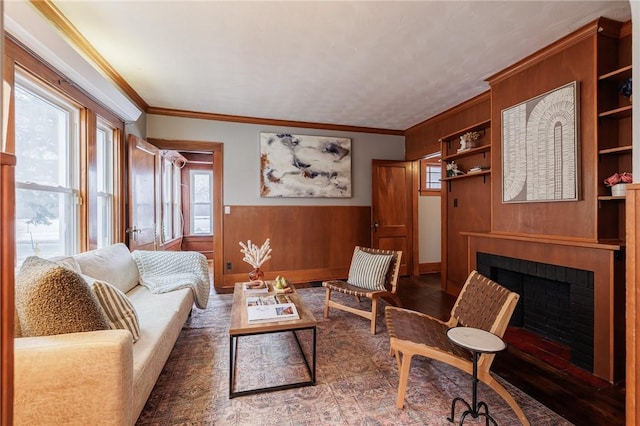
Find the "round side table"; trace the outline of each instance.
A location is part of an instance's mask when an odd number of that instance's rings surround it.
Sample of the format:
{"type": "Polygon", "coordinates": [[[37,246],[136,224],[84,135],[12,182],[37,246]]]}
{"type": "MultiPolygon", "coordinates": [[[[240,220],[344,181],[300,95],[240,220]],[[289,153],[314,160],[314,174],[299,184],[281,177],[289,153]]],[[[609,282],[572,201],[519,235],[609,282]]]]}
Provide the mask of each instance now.
{"type": "Polygon", "coordinates": [[[458,401],[464,404],[467,408],[461,415],[459,425],[462,426],[466,416],[470,414],[474,419],[484,415],[487,421],[487,426],[491,422],[497,426],[497,423],[489,413],[489,409],[486,403],[477,401],[477,386],[478,382],[477,373],[477,367],[479,355],[485,353],[496,353],[506,349],[506,344],[502,339],[494,334],[481,329],[469,327],[455,327],[447,330],[447,337],[455,344],[472,352],[473,358],[472,391],[472,403],[471,405],[461,397],[457,397],[452,401],[451,416],[447,419],[451,422],[454,422],[455,414],[455,406],[458,401]],[[480,411],[483,407],[485,411],[480,411]]]}

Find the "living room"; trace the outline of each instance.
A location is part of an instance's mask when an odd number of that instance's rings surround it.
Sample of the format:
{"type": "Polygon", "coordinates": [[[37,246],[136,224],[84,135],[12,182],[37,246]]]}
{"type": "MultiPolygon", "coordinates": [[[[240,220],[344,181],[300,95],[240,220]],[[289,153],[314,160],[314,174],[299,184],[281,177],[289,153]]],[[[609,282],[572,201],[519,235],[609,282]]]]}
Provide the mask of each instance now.
{"type": "MultiPolygon", "coordinates": [[[[271,237],[275,253],[301,253],[300,256],[274,256],[268,269],[272,275],[285,275],[295,282],[318,281],[346,276],[353,246],[370,243],[371,210],[373,206],[371,191],[371,162],[375,159],[413,162],[441,149],[440,138],[456,138],[459,131],[491,119],[493,128],[485,137],[493,146],[489,156],[495,178],[478,178],[446,181],[445,189],[456,191],[463,183],[474,182],[465,190],[478,198],[464,198],[445,193],[442,200],[458,199],[461,211],[472,204],[483,211],[465,215],[473,219],[475,215],[484,217],[476,228],[456,229],[452,221],[443,236],[451,239],[442,254],[443,290],[455,295],[476,258],[457,245],[461,232],[465,232],[464,241],[477,252],[499,254],[531,251],[546,252],[551,259],[580,257],[581,261],[567,261],[578,269],[585,269],[584,263],[602,265],[601,253],[612,260],[618,251],[616,243],[602,244],[601,232],[614,234],[593,211],[599,203],[607,205],[606,201],[596,201],[605,188],[599,188],[602,172],[594,165],[595,147],[580,146],[580,154],[585,166],[579,200],[574,202],[519,204],[502,204],[503,194],[495,173],[500,173],[500,126],[494,123],[502,110],[556,88],[569,81],[580,80],[580,136],[595,141],[595,105],[587,100],[595,93],[593,78],[593,51],[587,49],[576,53],[561,43],[551,52],[568,51],[570,66],[540,59],[541,67],[555,70],[570,68],[538,84],[529,84],[536,79],[524,70],[530,63],[513,69],[501,67],[485,78],[490,82],[476,97],[463,99],[436,114],[426,115],[403,129],[376,130],[372,128],[359,129],[355,126],[320,125],[316,126],[285,120],[227,121],[217,114],[192,113],[155,105],[144,112],[139,120],[124,124],[123,135],[133,135],[161,145],[197,143],[197,151],[202,142],[224,144],[222,163],[224,174],[214,221],[220,240],[212,251],[223,256],[213,256],[214,286],[218,289],[230,288],[236,281],[245,279],[250,269],[243,261],[237,242],[250,240],[261,241],[271,237]],[[345,200],[268,198],[259,195],[260,170],[258,140],[260,132],[286,133],[350,138],[353,148],[352,168],[353,196],[345,200]],[[483,235],[489,231],[499,231],[495,234],[520,234],[517,239],[483,235]],[[565,218],[540,226],[542,217],[565,218]]],[[[621,303],[619,293],[604,289],[598,296],[597,326],[595,341],[605,345],[598,345],[594,362],[597,375],[611,381],[621,380],[625,354],[620,355],[621,336],[619,307],[621,303]]],[[[595,284],[619,280],[619,263],[611,260],[600,267],[607,273],[596,272],[595,284]]],[[[407,247],[414,256],[408,267],[409,275],[420,269],[417,241],[407,247]]],[[[539,60],[520,56],[505,65],[534,62],[539,60]]],[[[621,211],[616,206],[616,238],[619,234],[621,211]]],[[[548,264],[543,255],[535,255],[532,261],[548,264]]],[[[567,28],[561,36],[568,36],[580,28],[567,28]]],[[[457,144],[450,143],[450,155],[456,155],[457,144]]],[[[125,241],[123,226],[118,239],[125,241]]],[[[588,37],[596,37],[593,27],[588,37]]]]}

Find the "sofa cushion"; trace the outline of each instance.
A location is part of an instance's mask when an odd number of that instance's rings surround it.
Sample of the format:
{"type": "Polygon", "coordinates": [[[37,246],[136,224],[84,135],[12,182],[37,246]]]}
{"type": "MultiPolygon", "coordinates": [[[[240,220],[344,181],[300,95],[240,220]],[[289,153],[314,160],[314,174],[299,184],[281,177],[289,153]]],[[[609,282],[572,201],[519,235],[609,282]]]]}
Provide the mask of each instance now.
{"type": "Polygon", "coordinates": [[[77,273],[50,261],[33,256],[27,258],[22,265],[16,277],[15,284],[15,306],[22,336],[26,337],[41,336],[109,329],[108,322],[96,297],[82,277],[77,273]]]}
{"type": "Polygon", "coordinates": [[[132,335],[134,343],[140,338],[140,329],[138,317],[135,309],[124,293],[108,283],[96,279],[91,286],[98,299],[105,313],[108,318],[111,329],[122,329],[130,331],[132,335]]]}
{"type": "Polygon", "coordinates": [[[137,267],[127,246],[122,243],[118,243],[107,247],[78,254],[74,256],[81,269],[83,275],[87,275],[95,279],[109,283],[124,293],[128,292],[138,284],[139,276],[137,267]]]}
{"type": "Polygon", "coordinates": [[[348,278],[347,282],[355,286],[373,290],[384,290],[385,280],[393,255],[375,254],[368,253],[362,250],[357,250],[353,256],[348,278]]]}

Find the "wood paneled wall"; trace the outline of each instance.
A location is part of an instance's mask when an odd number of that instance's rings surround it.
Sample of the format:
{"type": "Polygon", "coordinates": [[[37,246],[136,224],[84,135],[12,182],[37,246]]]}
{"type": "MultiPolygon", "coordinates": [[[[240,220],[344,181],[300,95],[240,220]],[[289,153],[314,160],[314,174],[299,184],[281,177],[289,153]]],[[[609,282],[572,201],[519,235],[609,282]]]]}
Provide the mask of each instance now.
{"type": "Polygon", "coordinates": [[[640,241],[640,184],[634,184],[627,187],[626,204],[627,213],[626,218],[627,238],[626,273],[627,277],[626,300],[626,392],[626,425],[637,425],[640,420],[640,406],[638,392],[638,386],[640,382],[640,343],[638,339],[638,333],[640,329],[640,270],[637,266],[640,262],[640,249],[637,245],[640,241]]]}
{"type": "Polygon", "coordinates": [[[499,232],[580,239],[590,241],[597,241],[597,224],[596,181],[597,173],[596,116],[596,46],[597,24],[593,23],[584,29],[539,52],[490,78],[492,111],[492,197],[493,201],[492,232],[499,232]],[[579,81],[579,127],[578,131],[579,177],[579,200],[568,202],[502,204],[501,111],[573,81],[579,81]]]}
{"type": "MultiPolygon", "coordinates": [[[[442,197],[442,221],[441,271],[442,289],[452,294],[458,294],[468,275],[467,266],[467,240],[460,232],[490,232],[491,211],[490,194],[491,176],[487,177],[443,184],[442,197]]],[[[441,149],[440,138],[490,119],[491,115],[491,101],[490,92],[486,92],[412,128],[407,131],[406,142],[407,159],[417,159],[441,149]]]]}
{"type": "Polygon", "coordinates": [[[405,132],[405,160],[416,160],[422,158],[426,155],[440,151],[440,137],[453,133],[458,130],[486,120],[491,117],[491,93],[487,91],[463,103],[421,123],[412,127],[405,132]]]}
{"type": "Polygon", "coordinates": [[[223,283],[214,283],[216,288],[232,287],[235,282],[247,280],[251,266],[242,261],[239,243],[250,240],[260,247],[267,238],[271,238],[272,258],[263,265],[266,279],[273,279],[277,275],[282,275],[294,282],[302,282],[310,280],[321,280],[347,277],[353,251],[356,245],[370,246],[370,238],[371,210],[369,206],[237,206],[231,205],[230,214],[224,215],[224,238],[223,283]],[[230,261],[231,269],[226,267],[230,261]]]}

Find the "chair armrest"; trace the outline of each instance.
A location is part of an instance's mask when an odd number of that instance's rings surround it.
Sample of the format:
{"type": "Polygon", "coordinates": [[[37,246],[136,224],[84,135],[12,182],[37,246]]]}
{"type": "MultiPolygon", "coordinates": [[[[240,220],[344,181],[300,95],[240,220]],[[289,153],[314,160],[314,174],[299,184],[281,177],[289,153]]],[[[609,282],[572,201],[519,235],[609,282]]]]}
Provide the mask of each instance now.
{"type": "Polygon", "coordinates": [[[14,425],[51,424],[131,425],[136,420],[132,418],[133,384],[133,355],[131,334],[124,330],[105,330],[99,331],[38,337],[15,338],[14,346],[14,425]]]}

